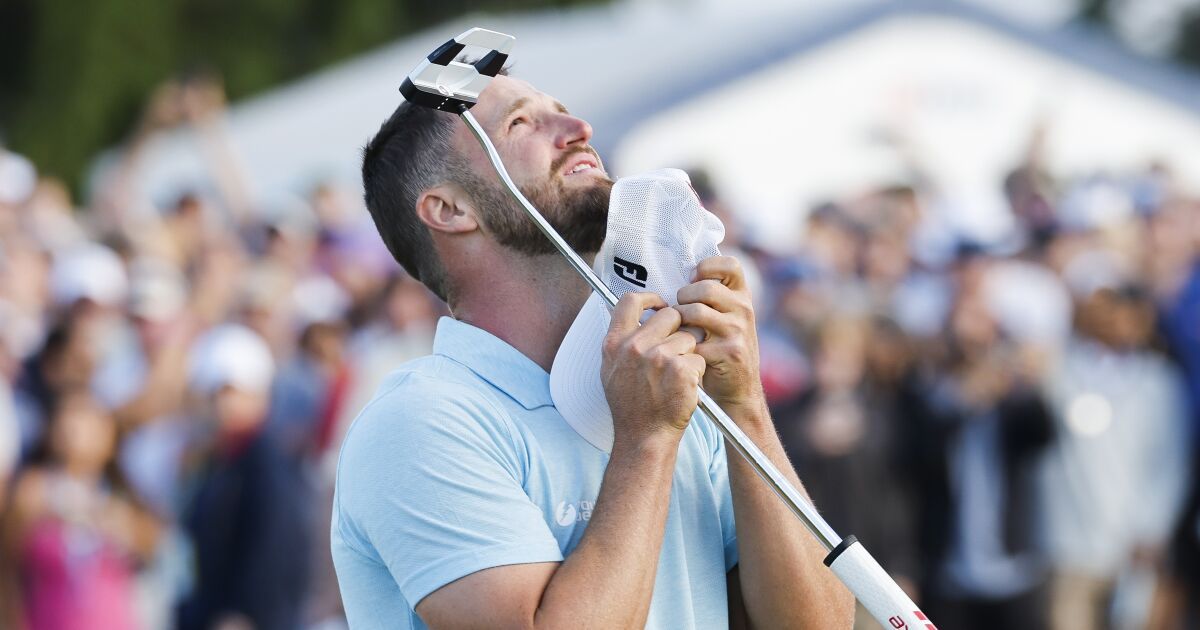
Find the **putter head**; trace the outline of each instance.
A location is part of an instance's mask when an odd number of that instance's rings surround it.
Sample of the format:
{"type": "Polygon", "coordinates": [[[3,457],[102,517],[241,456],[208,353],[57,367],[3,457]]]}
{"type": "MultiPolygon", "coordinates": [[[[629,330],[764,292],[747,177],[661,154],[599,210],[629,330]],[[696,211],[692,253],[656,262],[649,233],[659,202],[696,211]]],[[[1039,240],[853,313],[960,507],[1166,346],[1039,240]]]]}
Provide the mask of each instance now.
{"type": "Polygon", "coordinates": [[[503,67],[515,40],[513,36],[477,27],[468,30],[447,42],[435,50],[406,77],[400,88],[401,93],[407,101],[419,105],[457,114],[473,106],[477,101],[480,93],[503,67]],[[470,64],[454,61],[467,46],[489,50],[476,63],[470,64]]]}

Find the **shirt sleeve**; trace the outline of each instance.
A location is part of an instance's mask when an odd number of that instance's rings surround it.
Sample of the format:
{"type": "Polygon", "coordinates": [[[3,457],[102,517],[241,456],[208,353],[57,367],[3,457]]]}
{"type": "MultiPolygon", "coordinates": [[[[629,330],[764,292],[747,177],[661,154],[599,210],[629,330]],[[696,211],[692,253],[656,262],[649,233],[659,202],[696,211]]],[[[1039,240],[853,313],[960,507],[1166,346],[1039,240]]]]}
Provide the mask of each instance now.
{"type": "Polygon", "coordinates": [[[539,508],[524,491],[523,484],[528,463],[505,414],[482,393],[462,385],[454,385],[411,373],[365,410],[347,436],[339,463],[338,492],[342,534],[357,551],[382,562],[413,609],[429,593],[468,574],[496,566],[563,560],[562,554],[539,508]]]}
{"type": "Polygon", "coordinates": [[[724,437],[702,413],[696,412],[691,421],[695,423],[701,423],[705,429],[706,440],[710,445],[711,457],[709,467],[709,475],[718,509],[725,554],[725,568],[728,573],[739,561],[733,503],[729,480],[727,454],[724,437]]]}

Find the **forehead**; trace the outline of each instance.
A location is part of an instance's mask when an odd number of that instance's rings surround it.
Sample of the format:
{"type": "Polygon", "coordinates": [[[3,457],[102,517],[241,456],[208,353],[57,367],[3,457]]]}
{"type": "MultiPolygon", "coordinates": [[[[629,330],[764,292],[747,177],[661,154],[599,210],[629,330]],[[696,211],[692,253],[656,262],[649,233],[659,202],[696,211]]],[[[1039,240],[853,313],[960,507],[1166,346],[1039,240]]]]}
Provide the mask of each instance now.
{"type": "Polygon", "coordinates": [[[558,101],[537,89],[528,82],[501,75],[494,78],[480,94],[477,104],[471,111],[478,117],[482,119],[505,114],[514,106],[520,104],[527,104],[534,107],[549,107],[555,109],[562,109],[558,101]]]}

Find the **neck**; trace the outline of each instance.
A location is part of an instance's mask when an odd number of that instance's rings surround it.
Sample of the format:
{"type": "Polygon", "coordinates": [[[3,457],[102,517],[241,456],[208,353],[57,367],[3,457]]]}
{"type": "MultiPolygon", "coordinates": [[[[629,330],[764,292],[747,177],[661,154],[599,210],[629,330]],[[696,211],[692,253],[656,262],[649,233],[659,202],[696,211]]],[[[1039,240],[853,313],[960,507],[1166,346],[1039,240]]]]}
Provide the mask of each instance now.
{"type": "Polygon", "coordinates": [[[512,346],[548,372],[561,342],[590,292],[590,288],[558,253],[528,257],[504,252],[494,252],[494,256],[479,256],[472,265],[455,279],[455,303],[451,306],[455,318],[487,331],[512,346]]]}

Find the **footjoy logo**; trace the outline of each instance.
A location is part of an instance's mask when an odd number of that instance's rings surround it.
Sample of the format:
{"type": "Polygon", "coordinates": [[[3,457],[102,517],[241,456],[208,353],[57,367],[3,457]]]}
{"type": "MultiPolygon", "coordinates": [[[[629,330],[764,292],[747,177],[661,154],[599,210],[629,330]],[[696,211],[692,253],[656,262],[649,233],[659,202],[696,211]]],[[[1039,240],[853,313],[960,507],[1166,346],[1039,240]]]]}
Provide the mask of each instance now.
{"type": "Polygon", "coordinates": [[[555,511],[555,520],[559,526],[569,526],[577,522],[585,522],[589,520],[591,515],[594,504],[592,501],[581,501],[569,503],[564,501],[559,503],[555,511]]]}
{"type": "Polygon", "coordinates": [[[618,276],[639,287],[645,288],[647,283],[648,275],[648,270],[643,266],[633,262],[625,260],[619,257],[614,257],[613,268],[618,276]]]}

